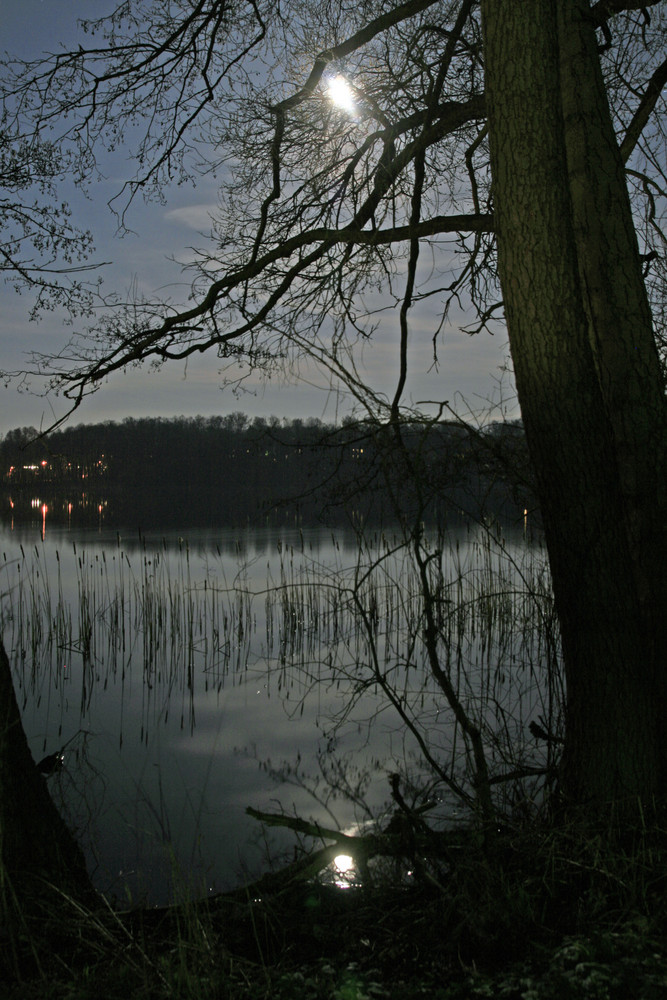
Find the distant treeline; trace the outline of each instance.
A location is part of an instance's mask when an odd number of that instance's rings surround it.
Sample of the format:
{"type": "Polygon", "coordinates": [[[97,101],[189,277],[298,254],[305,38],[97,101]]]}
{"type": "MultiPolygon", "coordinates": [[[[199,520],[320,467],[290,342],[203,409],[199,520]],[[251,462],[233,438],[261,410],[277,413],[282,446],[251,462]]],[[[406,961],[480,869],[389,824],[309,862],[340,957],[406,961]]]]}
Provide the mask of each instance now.
{"type": "Polygon", "coordinates": [[[33,427],[11,430],[0,442],[0,469],[3,487],[2,519],[38,519],[46,507],[51,524],[97,522],[125,528],[234,525],[250,523],[332,524],[394,522],[402,516],[442,521],[453,513],[521,518],[524,508],[533,506],[530,470],[522,427],[516,423],[496,423],[480,431],[458,422],[401,423],[399,440],[394,427],[349,420],[336,427],[315,419],[282,421],[276,418],[251,420],[240,412],[225,416],[134,419],[66,427],[39,439],[33,427]]]}

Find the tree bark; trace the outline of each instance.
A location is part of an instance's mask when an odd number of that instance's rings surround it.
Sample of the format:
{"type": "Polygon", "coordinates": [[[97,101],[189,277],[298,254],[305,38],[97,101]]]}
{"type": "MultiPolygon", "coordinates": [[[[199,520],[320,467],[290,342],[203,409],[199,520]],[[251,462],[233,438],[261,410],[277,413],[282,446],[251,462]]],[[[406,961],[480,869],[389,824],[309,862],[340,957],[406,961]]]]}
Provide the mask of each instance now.
{"type": "Polygon", "coordinates": [[[52,888],[82,900],[92,900],[94,895],[86,870],[82,853],[51,799],[45,779],[37,770],[28,745],[14,691],[9,660],[0,640],[0,904],[6,925],[19,910],[24,917],[34,901],[48,898],[52,888]]]}
{"type": "Polygon", "coordinates": [[[568,802],[587,807],[640,798],[648,801],[662,790],[667,771],[661,726],[665,703],[664,567],[667,550],[664,487],[665,451],[665,397],[621,162],[612,128],[599,65],[594,28],[583,0],[483,0],[486,86],[499,266],[512,356],[527,439],[535,469],[561,629],[568,695],[561,787],[568,802]]]}

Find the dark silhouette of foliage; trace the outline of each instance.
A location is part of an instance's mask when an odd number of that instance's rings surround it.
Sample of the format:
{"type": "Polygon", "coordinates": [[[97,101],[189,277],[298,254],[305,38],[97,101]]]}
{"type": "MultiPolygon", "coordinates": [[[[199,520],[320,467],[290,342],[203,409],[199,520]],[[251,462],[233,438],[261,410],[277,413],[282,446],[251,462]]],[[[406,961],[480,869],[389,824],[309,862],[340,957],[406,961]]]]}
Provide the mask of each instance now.
{"type": "Polygon", "coordinates": [[[391,522],[401,510],[407,515],[421,503],[414,490],[426,497],[424,511],[436,522],[456,514],[520,516],[527,505],[533,506],[524,437],[518,425],[494,425],[482,433],[462,423],[415,423],[404,428],[405,446],[415,465],[408,476],[398,463],[388,435],[372,423],[349,421],[338,427],[314,419],[289,421],[250,419],[240,412],[218,417],[145,418],[66,427],[40,438],[32,428],[14,428],[0,443],[0,461],[4,498],[2,518],[39,519],[42,503],[48,507],[51,522],[99,523],[133,528],[237,525],[249,523],[352,524],[391,522]]]}

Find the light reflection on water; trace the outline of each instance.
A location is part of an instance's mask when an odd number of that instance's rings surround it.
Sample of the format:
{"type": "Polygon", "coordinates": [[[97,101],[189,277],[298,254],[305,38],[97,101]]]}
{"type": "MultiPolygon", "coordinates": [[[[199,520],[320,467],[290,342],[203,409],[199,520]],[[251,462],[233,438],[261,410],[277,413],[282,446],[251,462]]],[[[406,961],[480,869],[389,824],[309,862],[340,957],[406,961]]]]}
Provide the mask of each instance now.
{"type": "MultiPolygon", "coordinates": [[[[321,531],[254,530],[118,536],[115,532],[77,533],[53,530],[43,540],[13,531],[1,534],[4,567],[0,588],[13,594],[3,605],[3,631],[35,760],[71,741],[65,769],[48,778],[54,797],[62,802],[88,849],[89,861],[98,888],[122,898],[127,894],[164,902],[175,871],[194,881],[197,889],[221,889],[236,884],[246,871],[258,875],[269,851],[292,848],[294,837],[288,831],[263,831],[244,812],[246,806],[289,813],[324,819],[300,782],[301,774],[317,775],[317,758],[333,739],[329,719],[341,713],[348,701],[353,672],[340,684],[331,672],[342,645],[353,662],[364,656],[363,641],[341,632],[333,582],[354,577],[358,549],[355,535],[321,531]],[[277,611],[267,599],[267,583],[294,585],[299,600],[277,611]],[[20,617],[44,620],[43,634],[18,630],[20,617]],[[279,787],[271,774],[296,759],[300,761],[279,787]],[[323,572],[327,586],[323,593],[312,588],[323,572]],[[15,596],[21,586],[26,605],[17,611],[15,596]],[[45,639],[48,621],[55,637],[50,647],[45,639]],[[17,648],[30,633],[32,649],[17,648]]],[[[369,806],[379,808],[388,798],[387,774],[416,752],[415,742],[384,714],[370,727],[378,702],[375,690],[361,690],[355,713],[336,737],[336,752],[352,752],[355,766],[377,761],[378,778],[363,794],[369,806]]],[[[422,711],[444,748],[451,735],[428,691],[422,691],[422,711]]],[[[369,819],[341,798],[333,804],[340,829],[369,819]]],[[[472,538],[463,532],[458,540],[457,557],[462,560],[472,538]]],[[[342,865],[332,867],[336,881],[352,884],[342,865]]],[[[388,657],[393,637],[384,639],[388,657]]]]}

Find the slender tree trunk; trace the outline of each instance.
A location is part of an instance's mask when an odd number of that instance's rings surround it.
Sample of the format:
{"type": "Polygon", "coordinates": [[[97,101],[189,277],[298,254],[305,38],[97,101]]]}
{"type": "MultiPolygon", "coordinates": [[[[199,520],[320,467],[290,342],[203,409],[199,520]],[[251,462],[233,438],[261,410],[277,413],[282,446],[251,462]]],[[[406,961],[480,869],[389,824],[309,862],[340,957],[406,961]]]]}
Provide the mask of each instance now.
{"type": "Polygon", "coordinates": [[[29,749],[14,691],[9,661],[4,647],[0,641],[0,910],[5,926],[20,913],[25,915],[35,900],[46,899],[53,887],[81,899],[93,899],[93,891],[86,872],[83,855],[52,801],[44,778],[38,771],[29,749]]]}
{"type": "Polygon", "coordinates": [[[661,791],[667,772],[661,728],[665,697],[664,565],[667,553],[664,489],[665,398],[622,167],[608,112],[593,30],[583,0],[483,0],[486,86],[500,274],[519,399],[537,479],[563,642],[568,696],[562,786],[568,800],[586,806],[652,796],[661,791]]]}

